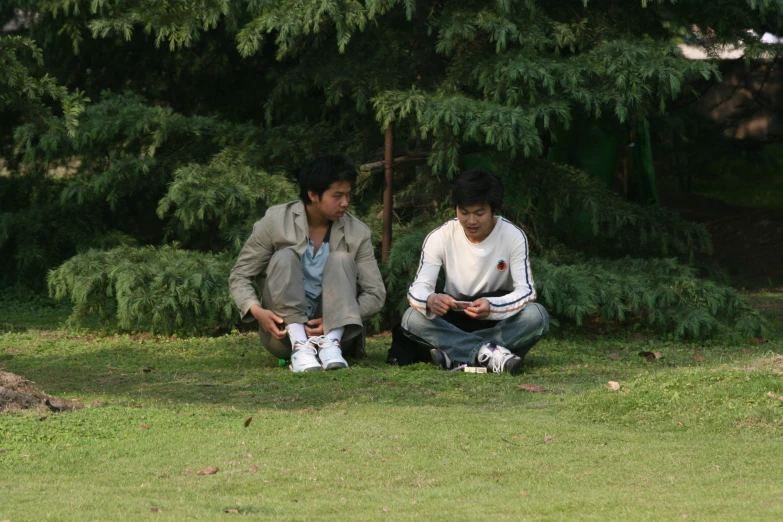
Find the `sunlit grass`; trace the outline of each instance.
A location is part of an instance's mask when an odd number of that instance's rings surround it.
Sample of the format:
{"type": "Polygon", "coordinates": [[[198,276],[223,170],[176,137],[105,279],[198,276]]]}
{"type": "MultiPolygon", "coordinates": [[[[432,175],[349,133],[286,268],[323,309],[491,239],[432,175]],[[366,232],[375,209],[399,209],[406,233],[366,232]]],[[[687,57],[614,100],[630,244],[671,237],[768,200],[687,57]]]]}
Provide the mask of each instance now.
{"type": "Polygon", "coordinates": [[[775,457],[782,451],[783,383],[780,339],[736,345],[672,342],[644,332],[596,327],[557,332],[532,350],[525,373],[519,376],[447,373],[425,364],[402,368],[385,365],[389,336],[371,338],[368,358],[343,371],[301,375],[279,368],[276,359],[260,349],[256,335],[236,333],[216,338],[181,338],[144,335],[104,335],[58,327],[47,331],[31,321],[0,335],[0,367],[33,380],[40,389],[59,397],[79,400],[88,407],[71,413],[31,412],[0,415],[0,520],[64,520],[213,519],[234,516],[263,520],[527,520],[657,520],[662,519],[779,520],[783,514],[783,475],[775,457]],[[534,394],[517,387],[523,383],[542,385],[548,391],[534,394]],[[663,358],[648,360],[639,352],[658,352],[663,358]],[[220,468],[214,475],[196,474],[209,466],[220,468]],[[609,390],[608,381],[620,382],[621,390],[609,390]]]}

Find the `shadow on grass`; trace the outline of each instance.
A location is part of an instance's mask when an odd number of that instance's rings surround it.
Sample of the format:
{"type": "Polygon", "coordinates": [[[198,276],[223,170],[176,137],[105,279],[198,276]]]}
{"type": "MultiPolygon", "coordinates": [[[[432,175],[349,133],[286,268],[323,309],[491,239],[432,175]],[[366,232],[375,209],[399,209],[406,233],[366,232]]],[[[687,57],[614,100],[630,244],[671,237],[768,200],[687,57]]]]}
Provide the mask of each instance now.
{"type": "MultiPolygon", "coordinates": [[[[474,404],[489,408],[518,405],[521,397],[517,384],[522,381],[508,375],[477,375],[443,372],[425,363],[403,368],[387,365],[385,359],[390,337],[370,339],[367,359],[352,361],[349,370],[296,374],[278,366],[278,361],[262,349],[254,335],[235,335],[216,338],[173,340],[163,338],[67,336],[38,331],[37,335],[19,335],[17,347],[7,346],[0,365],[35,382],[49,393],[69,398],[76,397],[87,403],[97,400],[104,404],[144,405],[149,404],[177,409],[189,404],[248,410],[322,408],[331,404],[370,403],[419,406],[426,405],[443,406],[474,404]]],[[[540,395],[534,402],[541,403],[540,395]]]]}
{"type": "Polygon", "coordinates": [[[341,371],[293,374],[261,347],[255,334],[237,334],[220,337],[180,339],[145,335],[123,336],[99,336],[61,332],[32,331],[1,336],[0,367],[31,380],[48,393],[67,398],[77,397],[88,405],[97,399],[102,404],[149,406],[177,409],[190,405],[247,410],[268,409],[298,410],[361,403],[377,403],[399,406],[448,406],[468,405],[491,410],[512,407],[546,408],[559,406],[564,397],[643,373],[648,374],[719,363],[734,356],[768,352],[768,346],[730,347],[656,341],[637,335],[585,332],[581,335],[555,335],[542,341],[530,352],[523,375],[483,375],[443,372],[426,363],[402,368],[385,364],[390,336],[379,336],[368,340],[368,357],[341,371]],[[519,383],[534,383],[548,387],[549,393],[530,393],[519,390],[519,383]],[[638,353],[643,350],[660,351],[665,357],[650,363],[638,353]]]}

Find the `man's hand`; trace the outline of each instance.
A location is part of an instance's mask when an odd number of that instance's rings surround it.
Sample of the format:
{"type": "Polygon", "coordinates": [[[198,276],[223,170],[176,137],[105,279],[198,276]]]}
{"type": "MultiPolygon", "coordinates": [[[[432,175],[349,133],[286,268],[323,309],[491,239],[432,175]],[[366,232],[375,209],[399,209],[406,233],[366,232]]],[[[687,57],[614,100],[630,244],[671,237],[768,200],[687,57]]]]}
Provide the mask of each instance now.
{"type": "Polygon", "coordinates": [[[485,298],[479,298],[471,303],[471,305],[464,310],[465,314],[472,318],[480,320],[484,320],[489,316],[490,312],[490,305],[489,301],[485,298]]]}
{"type": "Polygon", "coordinates": [[[432,293],[427,299],[427,309],[431,312],[439,316],[443,316],[452,308],[456,306],[456,300],[451,296],[447,294],[440,294],[432,293]]]}
{"type": "Polygon", "coordinates": [[[305,325],[305,332],[308,337],[319,336],[324,335],[323,324],[323,318],[319,318],[317,319],[310,319],[305,325]]]}
{"type": "Polygon", "coordinates": [[[259,305],[252,305],[249,312],[258,320],[262,328],[273,337],[279,340],[283,339],[286,336],[287,332],[284,325],[284,320],[271,311],[263,308],[259,305]]]}

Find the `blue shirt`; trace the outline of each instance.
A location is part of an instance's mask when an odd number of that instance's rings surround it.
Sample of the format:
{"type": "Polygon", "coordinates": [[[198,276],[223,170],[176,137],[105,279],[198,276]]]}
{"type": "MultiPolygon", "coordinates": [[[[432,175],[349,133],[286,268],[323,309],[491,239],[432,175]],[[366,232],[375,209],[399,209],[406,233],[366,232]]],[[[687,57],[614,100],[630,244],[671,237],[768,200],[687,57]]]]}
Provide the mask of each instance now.
{"type": "Polygon", "coordinates": [[[309,241],[309,245],[302,257],[302,263],[304,274],[304,286],[307,304],[307,314],[309,318],[313,318],[319,303],[322,292],[322,276],[325,263],[330,251],[330,247],[327,236],[318,251],[314,252],[315,248],[312,240],[309,241]]]}

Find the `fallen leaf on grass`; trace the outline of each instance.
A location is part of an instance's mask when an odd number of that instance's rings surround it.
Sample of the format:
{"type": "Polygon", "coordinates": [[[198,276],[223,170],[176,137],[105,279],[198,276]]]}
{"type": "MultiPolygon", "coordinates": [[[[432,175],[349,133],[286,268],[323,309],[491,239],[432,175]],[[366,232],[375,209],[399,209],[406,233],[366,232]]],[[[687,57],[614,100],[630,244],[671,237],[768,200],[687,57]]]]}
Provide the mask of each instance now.
{"type": "Polygon", "coordinates": [[[528,493],[526,491],[522,490],[520,490],[520,494],[523,496],[528,496],[528,493]]]}
{"type": "Polygon", "coordinates": [[[775,398],[780,400],[783,401],[783,396],[779,396],[774,393],[770,391],[766,395],[771,398],[775,399],[775,398]]]}
{"type": "Polygon", "coordinates": [[[609,381],[608,384],[609,388],[613,391],[617,391],[620,389],[620,385],[619,382],[615,381],[609,381]]]}
{"type": "Polygon", "coordinates": [[[249,468],[249,472],[255,472],[259,469],[257,465],[254,465],[249,468]]]}
{"type": "Polygon", "coordinates": [[[389,509],[387,508],[383,508],[383,510],[381,510],[385,513],[388,513],[389,511],[389,509]]]}
{"type": "Polygon", "coordinates": [[[248,417],[244,423],[244,427],[247,428],[250,424],[253,418],[254,417],[248,417]]]}
{"type": "Polygon", "coordinates": [[[678,421],[677,424],[679,426],[684,426],[684,423],[680,421],[678,421]]]}
{"type": "Polygon", "coordinates": [[[206,468],[201,470],[197,472],[196,471],[196,475],[209,475],[217,473],[220,469],[216,467],[208,467],[206,468]]]}
{"type": "Polygon", "coordinates": [[[142,424],[141,426],[140,424],[140,429],[148,429],[151,427],[147,424],[142,424]]]}
{"type": "Polygon", "coordinates": [[[607,357],[613,360],[617,361],[621,360],[621,355],[617,353],[609,353],[607,357]]]}
{"type": "Polygon", "coordinates": [[[542,386],[533,384],[520,384],[519,383],[518,388],[531,392],[543,392],[548,391],[548,389],[542,386]]]}
{"type": "Polygon", "coordinates": [[[700,362],[704,361],[706,359],[702,356],[700,355],[696,355],[692,357],[695,361],[700,362]]]}
{"type": "Polygon", "coordinates": [[[237,514],[239,513],[238,509],[232,508],[231,509],[227,509],[223,511],[226,513],[235,514],[237,514]]]}

